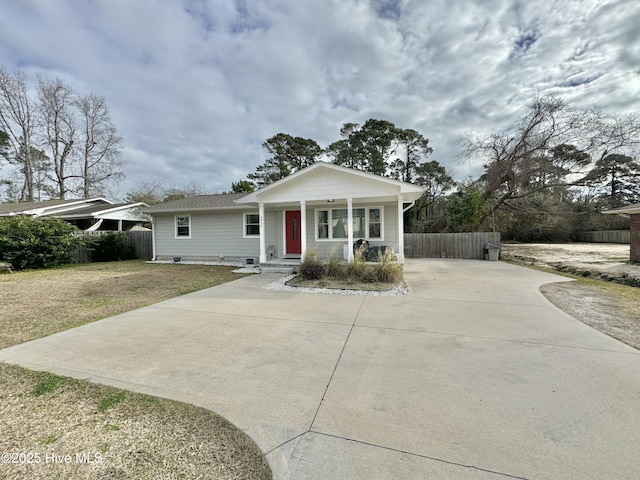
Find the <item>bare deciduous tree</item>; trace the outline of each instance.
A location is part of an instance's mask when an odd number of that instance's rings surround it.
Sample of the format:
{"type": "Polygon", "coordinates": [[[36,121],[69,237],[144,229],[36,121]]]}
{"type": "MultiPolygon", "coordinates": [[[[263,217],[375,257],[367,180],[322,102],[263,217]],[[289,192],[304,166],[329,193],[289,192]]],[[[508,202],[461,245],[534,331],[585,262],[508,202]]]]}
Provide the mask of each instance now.
{"type": "Polygon", "coordinates": [[[50,79],[38,75],[39,118],[45,145],[51,161],[53,170],[50,176],[55,184],[55,195],[62,200],[70,190],[67,180],[77,177],[74,173],[72,164],[77,130],[74,117],[73,104],[75,95],[71,87],[58,78],[50,79]]]}
{"type": "Polygon", "coordinates": [[[482,178],[485,186],[485,198],[490,206],[479,223],[500,208],[522,209],[524,204],[521,200],[542,191],[553,191],[557,194],[568,187],[585,184],[585,178],[595,162],[613,152],[620,152],[635,148],[639,141],[640,124],[637,116],[610,116],[596,110],[579,110],[571,108],[558,98],[549,96],[536,99],[528,108],[527,112],[519,121],[513,131],[494,133],[485,138],[467,137],[464,156],[468,158],[476,157],[483,161],[485,172],[482,178]]]}
{"type": "Polygon", "coordinates": [[[32,143],[34,138],[36,126],[35,121],[35,106],[28,94],[28,86],[24,74],[20,73],[13,75],[9,74],[4,68],[0,66],[0,127],[7,135],[9,145],[12,153],[7,156],[9,161],[17,166],[24,179],[20,199],[24,201],[34,201],[34,162],[32,152],[32,143]]]}
{"type": "Polygon", "coordinates": [[[82,197],[87,198],[96,192],[108,180],[122,178],[123,174],[121,170],[123,164],[120,158],[123,139],[118,133],[110,115],[108,107],[104,98],[93,94],[77,97],[76,104],[80,114],[80,136],[81,140],[80,149],[82,172],[81,177],[83,181],[81,188],[82,197]]]}
{"type": "Polygon", "coordinates": [[[39,75],[35,91],[31,93],[25,75],[20,72],[13,76],[0,66],[0,132],[5,132],[3,143],[7,144],[0,155],[18,168],[17,172],[24,181],[20,201],[32,201],[42,193],[63,199],[69,193],[86,197],[100,193],[107,181],[122,177],[122,163],[120,159],[122,140],[110,116],[109,110],[104,98],[93,94],[81,96],[59,78],[52,79],[39,75]]]}

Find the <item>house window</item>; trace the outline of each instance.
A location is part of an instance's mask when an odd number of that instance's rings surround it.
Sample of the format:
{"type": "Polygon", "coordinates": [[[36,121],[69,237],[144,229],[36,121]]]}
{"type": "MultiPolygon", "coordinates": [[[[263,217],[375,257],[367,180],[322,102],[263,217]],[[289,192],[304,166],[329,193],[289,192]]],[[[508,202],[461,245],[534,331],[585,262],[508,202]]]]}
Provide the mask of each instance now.
{"type": "Polygon", "coordinates": [[[318,239],[329,239],[329,210],[319,210],[317,213],[317,235],[318,239]]]}
{"type": "Polygon", "coordinates": [[[175,218],[176,238],[191,238],[190,231],[190,215],[186,215],[184,216],[176,216],[175,218]]]}
{"type": "Polygon", "coordinates": [[[353,230],[353,234],[355,238],[366,238],[365,229],[365,208],[356,208],[352,210],[353,230]]]}
{"type": "MultiPolygon", "coordinates": [[[[348,210],[343,208],[329,209],[316,210],[317,240],[346,239],[348,236],[348,210]]],[[[382,209],[379,207],[355,208],[352,210],[353,232],[354,239],[360,238],[373,239],[382,239],[383,226],[382,217],[382,209]]]]}
{"type": "Polygon", "coordinates": [[[260,235],[260,219],[258,213],[248,213],[244,215],[244,237],[256,237],[260,235]]]}
{"type": "Polygon", "coordinates": [[[369,208],[368,231],[368,238],[382,238],[381,208],[369,208]]]}
{"type": "Polygon", "coordinates": [[[331,238],[335,239],[342,238],[347,238],[348,234],[347,229],[348,212],[347,209],[332,209],[332,228],[331,230],[332,234],[331,238]]]}

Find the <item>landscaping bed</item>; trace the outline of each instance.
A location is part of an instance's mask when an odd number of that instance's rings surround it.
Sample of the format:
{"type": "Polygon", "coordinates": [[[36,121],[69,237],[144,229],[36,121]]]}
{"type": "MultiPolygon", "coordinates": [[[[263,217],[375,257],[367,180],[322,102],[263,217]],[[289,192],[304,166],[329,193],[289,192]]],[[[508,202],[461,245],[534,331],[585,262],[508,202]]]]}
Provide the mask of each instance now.
{"type": "Polygon", "coordinates": [[[398,285],[394,283],[370,282],[365,282],[347,278],[335,277],[325,277],[318,279],[307,279],[300,275],[298,275],[289,280],[286,284],[294,287],[309,288],[321,288],[341,290],[379,291],[389,291],[398,285]]]}
{"type": "Polygon", "coordinates": [[[403,266],[396,261],[392,251],[388,250],[377,257],[377,261],[367,261],[364,249],[357,249],[355,253],[353,260],[346,263],[335,257],[331,257],[325,262],[318,259],[313,250],[305,256],[299,268],[299,274],[267,287],[272,289],[283,287],[296,288],[310,292],[314,291],[351,294],[362,292],[371,294],[380,293],[399,294],[406,293],[406,286],[403,280],[403,266]]]}

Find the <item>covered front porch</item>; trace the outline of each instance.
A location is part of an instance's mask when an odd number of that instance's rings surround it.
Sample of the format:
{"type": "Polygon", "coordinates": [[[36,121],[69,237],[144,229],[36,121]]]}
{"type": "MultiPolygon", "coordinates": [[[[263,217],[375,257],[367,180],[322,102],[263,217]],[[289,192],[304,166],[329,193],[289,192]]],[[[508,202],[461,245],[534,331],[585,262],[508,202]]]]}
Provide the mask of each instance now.
{"type": "Polygon", "coordinates": [[[337,258],[352,261],[354,257],[353,246],[356,241],[363,240],[375,247],[387,247],[392,249],[398,261],[404,261],[403,214],[424,193],[422,188],[411,184],[323,162],[318,162],[308,167],[237,200],[240,205],[253,206],[258,210],[251,220],[256,222],[253,232],[259,239],[258,258],[260,265],[282,259],[293,260],[303,258],[306,252],[313,249],[319,259],[337,258]]]}
{"type": "Polygon", "coordinates": [[[259,235],[259,263],[280,260],[299,260],[310,249],[323,258],[335,257],[349,261],[353,260],[354,255],[353,246],[359,240],[365,241],[374,248],[391,248],[399,261],[404,261],[403,228],[403,213],[408,207],[403,200],[403,196],[399,194],[394,203],[372,203],[370,199],[355,199],[351,198],[309,201],[301,200],[297,204],[275,205],[259,202],[258,207],[259,235]]]}

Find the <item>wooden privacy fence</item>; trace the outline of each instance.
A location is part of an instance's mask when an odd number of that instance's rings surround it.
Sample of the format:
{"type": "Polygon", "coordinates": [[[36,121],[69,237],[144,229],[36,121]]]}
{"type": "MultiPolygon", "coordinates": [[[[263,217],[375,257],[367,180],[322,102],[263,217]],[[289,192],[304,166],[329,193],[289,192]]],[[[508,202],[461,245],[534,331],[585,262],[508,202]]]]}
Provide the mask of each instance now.
{"type": "MultiPolygon", "coordinates": [[[[113,233],[118,234],[126,234],[128,240],[134,247],[135,255],[137,259],[151,259],[153,254],[152,243],[152,231],[130,231],[122,232],[100,231],[88,232],[79,232],[78,235],[87,237],[94,236],[99,236],[113,233]]],[[[71,253],[71,259],[73,263],[87,263],[91,261],[91,249],[84,246],[74,249],[71,253]]]]}
{"type": "Polygon", "coordinates": [[[500,233],[484,232],[472,232],[468,233],[432,233],[404,234],[404,253],[407,258],[448,258],[471,259],[484,259],[484,249],[487,243],[499,246],[501,245],[500,233]]]}
{"type": "Polygon", "coordinates": [[[611,230],[609,231],[590,231],[578,232],[577,238],[580,242],[603,243],[609,243],[630,244],[630,230],[611,230]]]}

